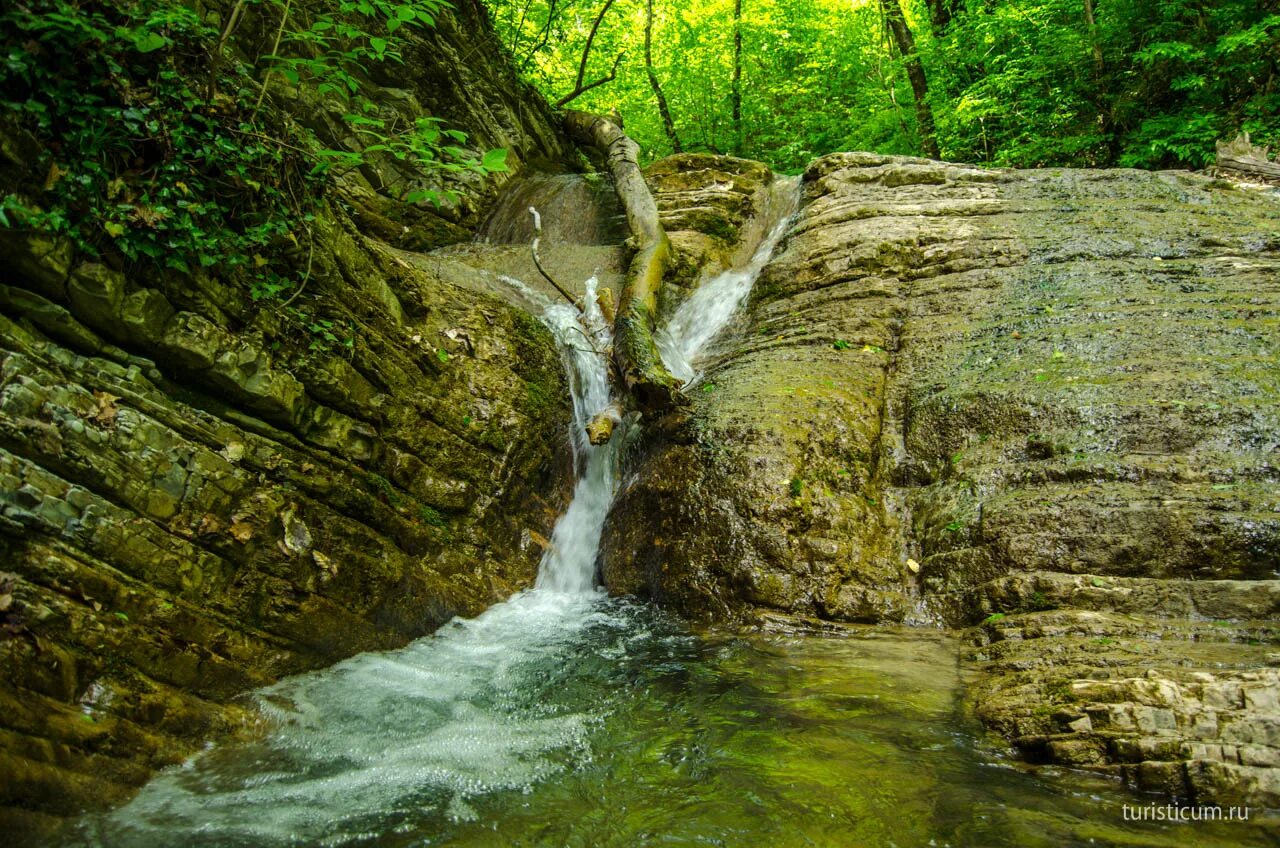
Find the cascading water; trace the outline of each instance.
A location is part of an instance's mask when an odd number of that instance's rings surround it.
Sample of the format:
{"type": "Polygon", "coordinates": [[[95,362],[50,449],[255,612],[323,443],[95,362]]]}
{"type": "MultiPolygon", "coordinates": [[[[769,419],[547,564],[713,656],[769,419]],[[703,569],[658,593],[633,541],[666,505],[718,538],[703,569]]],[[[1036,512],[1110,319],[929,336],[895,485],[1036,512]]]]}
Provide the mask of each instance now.
{"type": "MultiPolygon", "coordinates": [[[[431,815],[455,822],[473,817],[470,799],[499,790],[523,790],[590,758],[589,733],[605,716],[589,687],[576,702],[563,694],[599,680],[584,681],[580,673],[601,658],[635,657],[642,653],[636,646],[688,641],[688,635],[663,632],[662,619],[629,603],[610,601],[594,584],[601,533],[617,486],[619,445],[627,439],[625,426],[605,446],[590,445],[584,426],[612,402],[606,355],[612,332],[597,303],[595,277],[587,281],[584,312],[554,301],[517,280],[505,278],[526,301],[537,305],[561,348],[571,383],[574,419],[572,441],[578,478],[570,505],[557,522],[533,587],[469,620],[460,619],[399,651],[360,655],[323,671],[292,677],[256,693],[256,704],[273,728],[264,740],[208,751],[183,767],[160,774],[127,806],[87,826],[88,840],[102,844],[169,845],[178,831],[213,845],[276,845],[302,840],[341,844],[365,839],[431,815]]],[[[692,298],[662,332],[680,376],[692,377],[690,362],[737,310],[785,229],[786,218],[777,222],[746,267],[720,275],[692,298]]]]}
{"type": "Polygon", "coordinates": [[[256,694],[257,705],[275,729],[255,745],[210,751],[183,767],[159,775],[128,805],[92,827],[90,839],[108,844],[171,844],[174,830],[198,833],[212,844],[270,845],[323,839],[338,844],[368,836],[365,824],[435,810],[454,820],[470,817],[469,797],[494,790],[526,788],[587,756],[589,726],[601,717],[583,709],[545,709],[536,695],[546,679],[561,670],[581,643],[583,630],[608,631],[628,627],[625,608],[608,604],[593,583],[602,528],[616,488],[618,439],[600,448],[589,444],[584,426],[612,400],[605,357],[612,335],[596,301],[596,279],[586,283],[585,315],[566,304],[549,304],[543,295],[513,280],[524,296],[543,306],[542,317],[562,349],[570,379],[574,412],[573,445],[578,478],[571,503],[558,521],[541,562],[535,587],[469,620],[457,619],[434,635],[398,651],[360,655],[326,670],[287,679],[256,694]]]}
{"type": "MultiPolygon", "coordinates": [[[[1077,774],[1061,784],[1017,771],[980,743],[957,703],[956,651],[942,636],[874,630],[867,638],[694,635],[656,610],[599,593],[593,579],[602,528],[617,485],[620,430],[609,445],[593,448],[582,433],[584,424],[611,401],[603,352],[609,335],[588,280],[585,317],[514,280],[507,281],[538,307],[562,347],[573,390],[576,488],[541,563],[536,586],[472,619],[459,619],[399,651],[360,655],[328,669],[287,679],[252,696],[271,729],[257,741],[220,746],[157,776],[127,807],[82,823],[66,842],[104,846],[247,848],[304,845],[450,846],[825,845],[863,844],[1016,846],[1030,843],[1183,845],[1185,835],[1155,832],[1156,824],[1120,823],[1117,787],[1077,774]],[[1113,805],[1113,822],[1097,819],[1102,800],[1113,805]],[[1158,841],[1129,841],[1137,829],[1158,841]]],[[[663,327],[664,361],[684,380],[696,379],[699,355],[739,308],[785,229],[784,213],[746,266],[709,280],[663,327]]],[[[1224,834],[1224,844],[1247,844],[1248,834],[1224,834]]]]}
{"type": "Polygon", "coordinates": [[[703,284],[682,304],[656,335],[660,354],[670,373],[688,385],[698,377],[693,362],[698,355],[738,311],[748,296],[752,287],[788,229],[797,199],[797,180],[779,180],[774,186],[770,198],[774,223],[763,237],[745,266],[726,270],[703,284]]]}
{"type": "Polygon", "coordinates": [[[574,415],[573,440],[578,478],[570,505],[557,523],[539,569],[535,589],[563,593],[583,593],[593,590],[596,558],[603,526],[615,492],[619,438],[603,446],[592,446],[585,434],[586,425],[598,413],[611,404],[611,389],[604,353],[611,343],[611,331],[600,310],[596,295],[597,280],[593,277],[586,282],[585,312],[580,316],[566,303],[546,307],[543,315],[564,350],[571,377],[574,415]]]}

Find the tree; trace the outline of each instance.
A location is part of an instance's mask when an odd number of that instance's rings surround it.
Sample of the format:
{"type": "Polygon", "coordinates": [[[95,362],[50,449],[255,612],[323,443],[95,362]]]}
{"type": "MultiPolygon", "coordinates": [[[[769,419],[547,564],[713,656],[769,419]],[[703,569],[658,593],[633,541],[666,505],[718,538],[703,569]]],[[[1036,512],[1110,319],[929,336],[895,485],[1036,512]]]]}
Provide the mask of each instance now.
{"type": "Polygon", "coordinates": [[[598,14],[606,0],[487,0],[505,44],[518,44],[522,62],[536,45],[544,45],[525,62],[530,79],[553,98],[576,89],[585,42],[592,42],[591,63],[627,53],[614,70],[597,73],[606,81],[588,90],[591,68],[585,70],[577,107],[600,113],[617,108],[647,160],[679,149],[742,153],[764,160],[779,170],[799,171],[814,157],[835,150],[866,149],[889,153],[922,153],[1007,166],[1075,166],[1202,167],[1213,160],[1215,143],[1247,130],[1258,145],[1280,146],[1280,12],[1274,0],[984,0],[685,0],[667,3],[645,0],[617,0],[605,17],[598,14]]]}
{"type": "Polygon", "coordinates": [[[733,38],[734,42],[733,65],[731,89],[733,137],[733,151],[735,155],[742,155],[743,149],[742,102],[742,54],[743,50],[742,33],[742,20],[743,0],[734,0],[733,23],[733,38]]]}
{"type": "Polygon", "coordinates": [[[648,0],[644,37],[644,54],[648,79],[654,94],[665,132],[672,146],[673,152],[679,153],[683,152],[683,147],[677,133],[668,103],[654,68],[652,56],[653,0],[648,0]]]}
{"type": "Polygon", "coordinates": [[[905,19],[899,0],[880,0],[886,20],[904,64],[911,86],[916,105],[917,125],[921,146],[926,155],[935,159],[940,157],[936,136],[934,116],[929,100],[929,92],[927,80],[915,43],[914,37],[905,19]]]}
{"type": "Polygon", "coordinates": [[[945,35],[955,12],[963,9],[963,0],[926,0],[932,26],[935,35],[940,37],[945,35]]]}

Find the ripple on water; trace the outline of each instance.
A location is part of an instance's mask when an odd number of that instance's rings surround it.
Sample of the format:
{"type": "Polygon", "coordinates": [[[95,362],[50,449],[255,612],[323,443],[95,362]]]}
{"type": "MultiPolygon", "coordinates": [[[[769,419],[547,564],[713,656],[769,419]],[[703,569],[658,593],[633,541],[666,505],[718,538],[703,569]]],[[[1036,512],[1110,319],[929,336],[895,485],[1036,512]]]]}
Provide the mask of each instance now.
{"type": "Polygon", "coordinates": [[[258,695],[274,729],[257,743],[215,749],[153,780],[133,803],[83,830],[84,841],[111,846],[448,845],[606,846],[665,845],[777,846],[914,845],[1185,845],[1192,832],[1197,845],[1256,845],[1267,837],[1256,825],[1142,825],[1122,820],[1120,804],[1147,803],[1108,780],[1084,773],[1022,767],[985,744],[964,714],[954,644],[932,632],[851,630],[849,635],[744,635],[717,631],[696,635],[653,609],[596,595],[561,597],[531,591],[400,651],[357,657],[327,671],[292,678],[258,695]]]}

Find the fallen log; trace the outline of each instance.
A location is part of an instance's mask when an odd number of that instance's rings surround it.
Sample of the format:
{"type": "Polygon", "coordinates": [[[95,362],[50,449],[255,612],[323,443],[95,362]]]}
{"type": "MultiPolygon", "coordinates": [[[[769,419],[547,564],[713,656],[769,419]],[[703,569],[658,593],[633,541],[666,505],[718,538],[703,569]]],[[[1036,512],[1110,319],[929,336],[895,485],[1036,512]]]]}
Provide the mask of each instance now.
{"type": "Polygon", "coordinates": [[[615,427],[622,419],[622,409],[617,403],[613,403],[600,412],[596,414],[586,427],[586,433],[591,444],[597,446],[607,443],[613,434],[615,427]]]}
{"type": "Polygon", "coordinates": [[[1230,142],[1217,142],[1217,168],[1267,180],[1280,180],[1280,163],[1269,160],[1269,148],[1252,145],[1248,133],[1243,133],[1230,142]]]}
{"type": "Polygon", "coordinates": [[[669,373],[661,359],[654,337],[655,327],[656,297],[672,254],[671,244],[659,220],[657,206],[644,180],[638,162],[639,146],[610,118],[570,109],[564,118],[570,136],[583,145],[597,149],[605,156],[617,194],[624,208],[635,249],[618,302],[614,324],[614,359],[626,391],[641,412],[661,415],[687,405],[689,399],[681,392],[681,382],[669,373]]]}

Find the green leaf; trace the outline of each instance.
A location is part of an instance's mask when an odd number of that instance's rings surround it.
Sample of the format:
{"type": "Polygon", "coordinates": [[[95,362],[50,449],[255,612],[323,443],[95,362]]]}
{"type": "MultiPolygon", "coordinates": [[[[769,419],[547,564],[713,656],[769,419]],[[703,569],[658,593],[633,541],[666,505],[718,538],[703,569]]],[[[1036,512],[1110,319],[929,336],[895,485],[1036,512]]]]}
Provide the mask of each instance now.
{"type": "Polygon", "coordinates": [[[157,33],[146,31],[136,31],[133,38],[135,47],[138,51],[145,54],[161,49],[169,44],[169,39],[157,33]]]}
{"type": "Polygon", "coordinates": [[[508,169],[506,162],[508,151],[504,148],[497,148],[486,152],[481,161],[481,167],[485,170],[491,172],[506,172],[508,169]]]}

